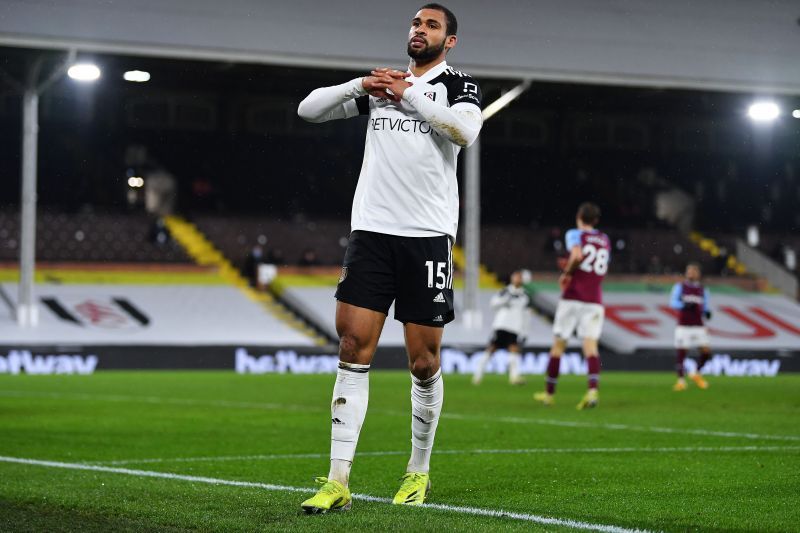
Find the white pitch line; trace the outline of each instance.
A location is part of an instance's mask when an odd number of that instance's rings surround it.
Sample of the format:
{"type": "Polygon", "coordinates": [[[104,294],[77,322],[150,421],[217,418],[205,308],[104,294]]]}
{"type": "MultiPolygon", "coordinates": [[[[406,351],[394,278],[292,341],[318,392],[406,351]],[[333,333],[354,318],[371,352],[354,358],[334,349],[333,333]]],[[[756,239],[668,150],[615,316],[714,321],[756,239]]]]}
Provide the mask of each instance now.
{"type": "MultiPolygon", "coordinates": [[[[741,438],[753,440],[771,440],[800,442],[800,436],[747,433],[701,429],[630,425],[626,424],[602,423],[519,417],[492,417],[444,412],[440,417],[458,420],[496,422],[516,424],[534,424],[567,427],[594,428],[611,430],[694,435],[730,438],[741,438]]],[[[139,402],[154,404],[166,404],[215,407],[316,412],[327,411],[326,407],[312,406],[219,400],[201,400],[147,396],[123,395],[97,395],[77,393],[53,393],[26,391],[8,391],[0,391],[0,396],[39,397],[58,399],[72,399],[96,401],[139,402]]],[[[371,410],[372,413],[394,416],[408,417],[409,413],[386,410],[371,410]]]]}
{"type": "MultiPolygon", "coordinates": [[[[279,492],[312,493],[314,489],[282,485],[243,481],[151,471],[83,464],[0,456],[0,462],[54,468],[112,473],[140,477],[158,478],[216,485],[255,488],[279,492]]],[[[432,509],[468,515],[510,519],[535,523],[608,533],[648,533],[644,530],[631,529],[610,525],[598,524],[568,519],[561,519],[531,514],[481,508],[430,503],[422,505],[420,509],[432,509]]],[[[362,494],[352,493],[354,499],[376,503],[391,504],[391,499],[362,494]]]]}
{"type": "Polygon", "coordinates": [[[96,394],[76,393],[63,393],[28,391],[19,391],[7,390],[0,392],[0,396],[23,397],[40,397],[56,399],[70,399],[96,401],[119,402],[123,403],[138,402],[158,405],[160,404],[208,407],[277,410],[289,410],[322,411],[322,408],[311,408],[300,405],[220,400],[203,400],[149,396],[96,394]]]}
{"type": "MultiPolygon", "coordinates": [[[[229,461],[252,460],[269,460],[315,458],[329,457],[329,454],[315,453],[302,453],[300,454],[264,454],[224,456],[161,458],[127,459],[123,460],[101,461],[94,461],[84,464],[113,465],[140,464],[184,462],[229,461]]],[[[405,454],[409,452],[378,452],[384,455],[396,455],[405,454]]],[[[360,456],[369,455],[370,452],[356,454],[360,456]]]]}
{"type": "MultiPolygon", "coordinates": [[[[477,449],[455,450],[434,450],[433,455],[511,455],[593,453],[603,454],[626,453],[685,453],[708,452],[759,452],[800,451],[800,446],[696,446],[692,447],[617,447],[595,448],[535,448],[513,449],[477,449]]],[[[313,458],[329,458],[329,453],[301,453],[299,454],[264,454],[219,456],[160,458],[150,458],[102,461],[94,461],[81,464],[115,465],[171,463],[202,462],[253,461],[313,458]]],[[[356,457],[406,456],[409,451],[373,451],[371,452],[357,452],[356,457]]]]}
{"type": "Polygon", "coordinates": [[[569,421],[535,418],[513,417],[490,417],[460,414],[456,413],[442,413],[440,417],[461,420],[483,420],[489,422],[499,422],[517,424],[535,424],[568,427],[591,428],[628,431],[698,435],[732,438],[742,438],[756,440],[769,440],[800,441],[800,436],[790,435],[781,435],[746,433],[700,429],[684,428],[674,428],[654,426],[645,426],[610,423],[596,423],[576,421],[569,421]]]}

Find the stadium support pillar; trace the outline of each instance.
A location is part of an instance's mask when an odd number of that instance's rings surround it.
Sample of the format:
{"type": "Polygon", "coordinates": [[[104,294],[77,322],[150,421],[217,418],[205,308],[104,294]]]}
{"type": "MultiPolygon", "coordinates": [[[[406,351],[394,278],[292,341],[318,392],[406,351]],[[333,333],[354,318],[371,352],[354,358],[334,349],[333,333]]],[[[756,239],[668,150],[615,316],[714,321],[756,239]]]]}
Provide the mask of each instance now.
{"type": "Polygon", "coordinates": [[[464,243],[466,259],[465,269],[463,323],[466,328],[473,329],[479,329],[482,325],[482,315],[479,303],[480,230],[480,136],[472,146],[467,149],[465,155],[465,222],[464,243]]]}
{"type": "Polygon", "coordinates": [[[34,85],[28,84],[23,95],[21,203],[20,264],[20,279],[17,309],[17,322],[23,326],[35,326],[38,322],[38,309],[34,300],[33,292],[35,268],[37,177],[38,125],[38,91],[34,85]]]}
{"type": "Polygon", "coordinates": [[[20,241],[20,277],[16,315],[18,324],[25,326],[36,326],[38,322],[38,309],[34,295],[36,233],[37,179],[38,139],[38,109],[39,95],[62,77],[70,64],[74,61],[76,54],[75,50],[70,50],[63,62],[53,70],[44,82],[38,82],[44,61],[44,56],[39,56],[29,66],[25,85],[13,83],[22,87],[23,98],[21,188],[20,241]]]}
{"type": "MultiPolygon", "coordinates": [[[[464,326],[469,329],[480,329],[483,323],[479,295],[480,251],[480,188],[481,178],[480,155],[480,136],[473,145],[465,151],[465,219],[464,244],[466,257],[464,287],[464,307],[462,313],[464,326]]],[[[495,114],[511,103],[526,91],[531,85],[531,80],[524,80],[519,84],[503,94],[496,100],[484,108],[482,114],[484,123],[495,114]]]]}

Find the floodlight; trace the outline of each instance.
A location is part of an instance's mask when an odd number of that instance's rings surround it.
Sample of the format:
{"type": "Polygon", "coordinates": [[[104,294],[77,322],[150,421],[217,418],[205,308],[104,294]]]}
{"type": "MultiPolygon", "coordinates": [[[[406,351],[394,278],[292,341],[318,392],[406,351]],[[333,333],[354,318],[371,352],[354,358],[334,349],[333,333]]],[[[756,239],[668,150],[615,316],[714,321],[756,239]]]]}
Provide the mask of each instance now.
{"type": "Polygon", "coordinates": [[[795,118],[800,119],[800,109],[796,109],[792,112],[792,116],[795,118]]]}
{"type": "Polygon", "coordinates": [[[95,81],[100,77],[101,73],[100,69],[96,65],[89,63],[79,63],[73,65],[68,69],[67,73],[70,78],[80,81],[95,81]]]}
{"type": "Polygon", "coordinates": [[[146,82],[150,80],[150,73],[145,71],[135,70],[126,71],[123,76],[124,80],[131,82],[146,82]]]}
{"type": "Polygon", "coordinates": [[[749,246],[754,247],[758,247],[760,240],[760,234],[759,229],[756,225],[752,225],[747,228],[747,242],[749,246]]]}
{"type": "Polygon", "coordinates": [[[769,101],[761,101],[752,104],[748,110],[748,116],[753,120],[759,122],[769,122],[774,120],[780,115],[780,109],[776,103],[769,101]]]}

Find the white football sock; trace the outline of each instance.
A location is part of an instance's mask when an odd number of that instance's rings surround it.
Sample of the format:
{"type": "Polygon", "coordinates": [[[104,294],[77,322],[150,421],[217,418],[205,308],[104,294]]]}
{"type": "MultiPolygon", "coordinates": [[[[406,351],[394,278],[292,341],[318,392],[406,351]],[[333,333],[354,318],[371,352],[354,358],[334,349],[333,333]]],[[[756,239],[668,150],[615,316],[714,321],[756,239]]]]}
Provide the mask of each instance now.
{"type": "Polygon", "coordinates": [[[412,407],[412,452],[407,468],[407,472],[428,472],[431,454],[443,402],[443,380],[440,368],[432,377],[426,380],[420,380],[412,375],[411,399],[412,407]]]}
{"type": "Polygon", "coordinates": [[[338,481],[347,486],[349,481],[349,476],[360,431],[364,421],[368,405],[369,387],[369,365],[351,364],[340,361],[331,406],[331,466],[328,478],[338,481]]]}
{"type": "Polygon", "coordinates": [[[484,353],[478,361],[474,371],[472,382],[478,385],[481,381],[487,365],[493,353],[487,350],[484,353]]]}
{"type": "Polygon", "coordinates": [[[509,351],[508,355],[509,375],[509,380],[513,383],[520,379],[519,367],[520,363],[520,354],[513,352],[509,351]]]}

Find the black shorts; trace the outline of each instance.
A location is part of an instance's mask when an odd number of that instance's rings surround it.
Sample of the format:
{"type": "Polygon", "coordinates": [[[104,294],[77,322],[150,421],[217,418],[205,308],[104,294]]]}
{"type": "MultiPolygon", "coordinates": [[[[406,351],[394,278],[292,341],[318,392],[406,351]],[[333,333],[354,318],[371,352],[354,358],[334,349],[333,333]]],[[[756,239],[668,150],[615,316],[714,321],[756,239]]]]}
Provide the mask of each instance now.
{"type": "Polygon", "coordinates": [[[454,320],[453,289],[453,276],[451,242],[449,236],[425,237],[404,237],[365,231],[353,231],[350,236],[336,293],[337,300],[356,306],[370,309],[387,314],[393,301],[395,302],[395,319],[405,323],[413,323],[427,326],[440,327],[454,320]]]}
{"type": "Polygon", "coordinates": [[[492,338],[491,343],[497,350],[506,349],[513,345],[519,345],[519,342],[517,334],[504,330],[495,330],[492,338]]]}

